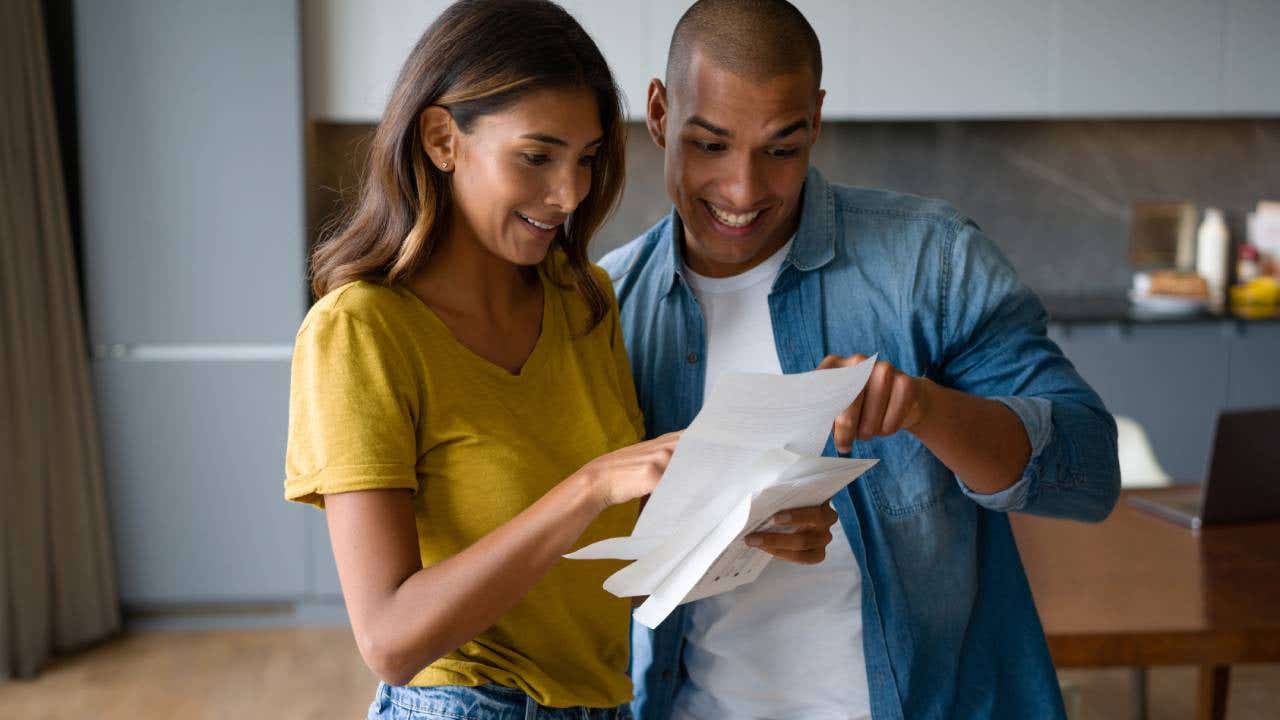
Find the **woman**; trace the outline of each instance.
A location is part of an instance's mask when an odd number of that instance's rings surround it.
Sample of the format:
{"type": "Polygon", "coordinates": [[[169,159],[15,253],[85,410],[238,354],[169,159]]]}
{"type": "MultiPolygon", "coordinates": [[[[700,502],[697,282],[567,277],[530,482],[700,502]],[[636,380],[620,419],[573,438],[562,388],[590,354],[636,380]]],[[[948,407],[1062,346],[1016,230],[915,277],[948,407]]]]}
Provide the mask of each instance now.
{"type": "Polygon", "coordinates": [[[359,206],[342,230],[316,250],[312,286],[320,298],[298,332],[292,378],[286,497],[325,508],[348,614],[361,655],[382,680],[368,717],[522,718],[536,709],[541,717],[627,717],[629,600],[610,597],[600,586],[618,563],[560,561],[561,555],[582,544],[631,532],[639,498],[654,488],[676,443],[673,435],[646,442],[607,276],[587,263],[586,243],[616,202],[623,180],[623,131],[619,97],[604,58],[580,26],[559,6],[539,0],[465,0],[449,7],[422,37],[405,63],[374,138],[359,206]]]}

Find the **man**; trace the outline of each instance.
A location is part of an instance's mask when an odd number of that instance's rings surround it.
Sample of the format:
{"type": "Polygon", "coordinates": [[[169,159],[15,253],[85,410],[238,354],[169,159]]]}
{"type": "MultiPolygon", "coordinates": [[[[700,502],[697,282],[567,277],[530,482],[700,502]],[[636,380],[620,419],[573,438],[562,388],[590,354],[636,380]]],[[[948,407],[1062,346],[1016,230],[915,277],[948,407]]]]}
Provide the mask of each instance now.
{"type": "Polygon", "coordinates": [[[1043,308],[980,229],[947,204],[903,194],[831,185],[807,161],[821,126],[821,57],[816,35],[800,13],[784,0],[702,0],[683,16],[673,34],[665,80],[649,84],[646,127],[665,155],[665,176],[675,212],[601,262],[613,278],[640,399],[651,436],[688,426],[718,375],[729,370],[796,372],[848,364],[878,351],[880,360],[865,391],[836,422],[826,452],[880,459],[877,466],[832,499],[840,520],[819,564],[773,563],[755,583],[680,607],[654,632],[635,626],[632,671],[640,720],[675,718],[1062,718],[1064,711],[1052,664],[1005,513],[1017,511],[1094,521],[1104,518],[1117,500],[1119,481],[1113,418],[1046,335],[1043,308]]]}

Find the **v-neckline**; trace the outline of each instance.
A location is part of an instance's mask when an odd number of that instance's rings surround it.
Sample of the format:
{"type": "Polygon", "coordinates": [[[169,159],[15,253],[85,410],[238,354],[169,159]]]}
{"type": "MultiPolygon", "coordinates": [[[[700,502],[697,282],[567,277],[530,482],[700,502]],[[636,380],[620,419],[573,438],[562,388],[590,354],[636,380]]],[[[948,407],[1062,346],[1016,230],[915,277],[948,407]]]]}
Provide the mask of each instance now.
{"type": "Polygon", "coordinates": [[[540,266],[537,270],[542,293],[542,314],[540,320],[538,335],[533,347],[517,371],[513,372],[478,353],[460,340],[438,314],[420,297],[406,286],[400,286],[400,291],[409,295],[425,312],[430,322],[436,325],[450,340],[453,347],[464,355],[472,359],[473,363],[482,368],[484,372],[509,382],[519,381],[529,376],[540,367],[544,357],[548,351],[545,346],[549,344],[548,336],[552,331],[551,323],[555,323],[555,315],[553,311],[552,284],[547,281],[540,266]]]}

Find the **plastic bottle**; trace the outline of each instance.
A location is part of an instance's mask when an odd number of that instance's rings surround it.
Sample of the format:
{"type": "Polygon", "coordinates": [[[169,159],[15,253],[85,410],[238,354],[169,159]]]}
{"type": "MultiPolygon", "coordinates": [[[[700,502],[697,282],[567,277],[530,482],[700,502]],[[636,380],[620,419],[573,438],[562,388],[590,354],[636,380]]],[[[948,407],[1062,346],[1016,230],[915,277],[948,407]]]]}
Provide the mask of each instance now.
{"type": "Polygon", "coordinates": [[[1197,253],[1196,272],[1207,280],[1210,310],[1219,311],[1223,308],[1228,271],[1228,263],[1229,235],[1222,212],[1219,208],[1207,207],[1197,233],[1197,253]]]}

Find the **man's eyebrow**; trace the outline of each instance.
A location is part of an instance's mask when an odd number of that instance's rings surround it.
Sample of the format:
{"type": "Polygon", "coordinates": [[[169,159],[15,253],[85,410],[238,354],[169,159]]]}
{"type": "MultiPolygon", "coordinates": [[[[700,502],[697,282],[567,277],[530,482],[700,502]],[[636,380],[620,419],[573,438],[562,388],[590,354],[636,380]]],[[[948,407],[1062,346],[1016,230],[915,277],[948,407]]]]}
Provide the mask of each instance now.
{"type": "Polygon", "coordinates": [[[779,140],[784,138],[799,130],[804,129],[809,123],[805,120],[798,120],[774,133],[771,139],[779,140]]]}
{"type": "MultiPolygon", "coordinates": [[[[530,139],[535,141],[558,146],[568,147],[568,142],[560,138],[550,135],[542,133],[531,133],[520,136],[523,139],[530,139]]],[[[600,136],[586,144],[586,149],[603,143],[604,137],[600,136]]]]}
{"type": "Polygon", "coordinates": [[[722,128],[699,116],[695,115],[688,119],[688,124],[699,126],[718,136],[731,138],[733,134],[729,130],[722,128]]]}

